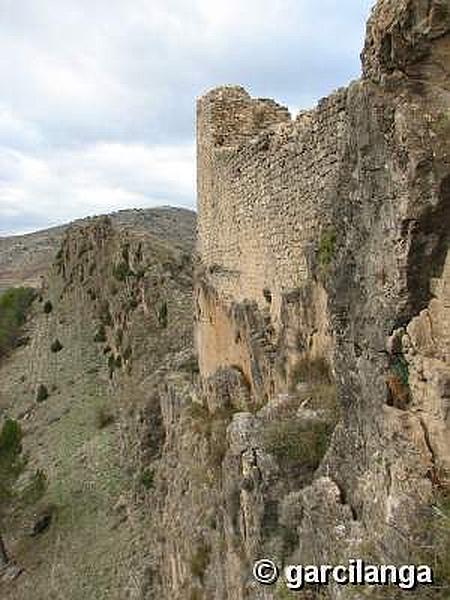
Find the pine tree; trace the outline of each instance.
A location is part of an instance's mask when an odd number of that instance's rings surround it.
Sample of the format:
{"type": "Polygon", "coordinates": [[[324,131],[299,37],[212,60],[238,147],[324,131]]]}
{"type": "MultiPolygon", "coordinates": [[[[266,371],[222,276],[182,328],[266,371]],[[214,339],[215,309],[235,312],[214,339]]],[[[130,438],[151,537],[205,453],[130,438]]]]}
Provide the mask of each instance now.
{"type": "Polygon", "coordinates": [[[22,451],[22,440],[23,434],[19,423],[13,419],[7,418],[4,423],[0,435],[0,567],[4,566],[9,562],[9,558],[6,549],[2,536],[4,529],[4,523],[6,515],[15,497],[15,486],[18,479],[23,472],[26,464],[22,451]]]}

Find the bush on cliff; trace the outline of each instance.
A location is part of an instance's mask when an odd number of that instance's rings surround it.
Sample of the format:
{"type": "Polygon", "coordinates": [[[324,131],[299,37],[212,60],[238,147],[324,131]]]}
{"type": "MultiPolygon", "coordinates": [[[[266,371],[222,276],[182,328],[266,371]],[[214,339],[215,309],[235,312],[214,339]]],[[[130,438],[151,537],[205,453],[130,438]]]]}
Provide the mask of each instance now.
{"type": "Polygon", "coordinates": [[[113,275],[118,281],[122,282],[126,280],[126,278],[133,274],[127,262],[123,261],[114,266],[113,269],[113,275]]]}
{"type": "Polygon", "coordinates": [[[158,311],[158,320],[160,327],[164,329],[167,328],[168,324],[168,306],[166,301],[163,301],[158,311]]]}
{"type": "Polygon", "coordinates": [[[34,504],[41,499],[47,488],[47,478],[43,470],[37,470],[26,486],[19,489],[17,483],[24,471],[27,464],[27,458],[24,454],[22,444],[23,434],[20,424],[14,419],[6,418],[0,431],[0,568],[10,561],[1,535],[6,527],[7,519],[12,510],[34,504]]]}
{"type": "Polygon", "coordinates": [[[45,314],[49,314],[52,312],[53,308],[52,302],[49,300],[48,300],[44,303],[44,307],[43,309],[45,314]]]}
{"type": "Polygon", "coordinates": [[[94,342],[98,343],[102,343],[107,341],[106,329],[104,324],[102,323],[101,323],[96,332],[94,336],[94,342]]]}
{"type": "Polygon", "coordinates": [[[0,297],[0,357],[4,356],[12,349],[17,346],[20,340],[20,335],[22,327],[25,323],[28,310],[35,296],[35,291],[31,288],[20,287],[18,288],[11,288],[4,292],[0,297]]]}
{"type": "Polygon", "coordinates": [[[56,353],[60,352],[63,348],[63,346],[59,339],[56,339],[52,342],[51,347],[51,352],[56,353]]]}
{"type": "Polygon", "coordinates": [[[318,256],[320,267],[324,268],[328,267],[334,258],[337,238],[336,233],[333,228],[328,228],[322,235],[320,239],[318,252],[318,256]]]}
{"type": "Polygon", "coordinates": [[[411,399],[409,381],[409,371],[408,364],[403,354],[397,354],[391,362],[390,369],[386,378],[386,382],[388,390],[388,405],[394,406],[397,408],[405,410],[409,404],[411,399]]]}
{"type": "Polygon", "coordinates": [[[25,467],[25,460],[22,455],[22,431],[18,422],[12,419],[8,418],[4,421],[0,434],[0,567],[8,562],[8,556],[1,536],[4,526],[5,517],[14,499],[14,487],[18,478],[22,473],[25,467]]]}
{"type": "Polygon", "coordinates": [[[319,465],[327,449],[333,427],[329,424],[320,422],[316,423],[308,424],[298,421],[287,420],[285,421],[274,421],[270,423],[265,432],[265,443],[267,450],[277,458],[280,463],[288,467],[295,465],[311,470],[315,470],[319,465]]]}
{"type": "Polygon", "coordinates": [[[48,389],[44,384],[40,383],[38,387],[37,386],[36,397],[36,402],[40,403],[45,401],[48,397],[49,396],[48,389]]]}

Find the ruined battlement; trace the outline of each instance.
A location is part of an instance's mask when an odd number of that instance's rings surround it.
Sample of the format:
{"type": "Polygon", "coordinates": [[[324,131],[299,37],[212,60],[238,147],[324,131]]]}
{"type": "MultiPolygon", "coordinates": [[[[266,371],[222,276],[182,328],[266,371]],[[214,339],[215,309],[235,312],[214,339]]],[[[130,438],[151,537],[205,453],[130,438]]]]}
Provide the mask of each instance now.
{"type": "Polygon", "coordinates": [[[407,162],[411,160],[412,169],[428,152],[418,138],[418,131],[428,135],[430,122],[444,122],[450,85],[448,75],[450,12],[448,2],[443,0],[381,0],[373,10],[368,23],[366,42],[362,55],[363,75],[361,79],[321,100],[314,110],[303,112],[293,121],[288,110],[271,100],[253,99],[241,86],[223,86],[209,92],[198,100],[197,111],[198,185],[198,249],[204,266],[214,271],[214,283],[222,297],[240,301],[249,298],[264,307],[264,289],[270,288],[274,301],[271,307],[272,317],[276,320],[282,294],[299,287],[312,276],[311,258],[318,250],[322,234],[335,222],[347,228],[354,207],[379,198],[405,198],[408,193],[407,162]],[[425,106],[421,114],[416,114],[421,103],[425,106]]]}
{"type": "Polygon", "coordinates": [[[198,137],[199,145],[207,143],[217,147],[233,147],[244,144],[262,132],[283,123],[290,122],[289,110],[270,99],[253,99],[244,88],[237,86],[222,86],[209,92],[199,100],[197,108],[198,137]]]}
{"type": "Polygon", "coordinates": [[[328,214],[344,157],[343,152],[349,125],[345,110],[347,92],[343,90],[323,101],[316,111],[309,112],[292,121],[287,110],[272,101],[253,99],[241,88],[218,88],[198,101],[198,170],[199,248],[204,266],[215,268],[217,282],[223,296],[240,300],[251,298],[264,305],[264,289],[270,288],[274,299],[273,312],[277,310],[281,293],[297,288],[309,275],[305,249],[314,244],[321,230],[329,224],[328,214]]]}
{"type": "MultiPolygon", "coordinates": [[[[215,88],[197,101],[198,251],[203,274],[226,311],[234,305],[249,302],[269,316],[274,332],[286,331],[286,298],[300,291],[320,308],[321,316],[305,317],[316,340],[308,342],[316,354],[330,351],[331,312],[337,311],[340,320],[350,311],[345,302],[369,302],[369,313],[389,315],[380,327],[380,335],[411,316],[412,305],[425,307],[430,295],[430,269],[425,260],[419,224],[446,201],[448,171],[448,122],[450,9],[446,0],[379,0],[370,17],[362,60],[362,78],[322,99],[314,110],[305,111],[293,120],[287,109],[270,100],[253,99],[243,87],[229,86],[215,88]]],[[[231,341],[216,349],[214,325],[202,318],[197,327],[200,365],[204,375],[224,364],[243,364],[241,356],[230,352],[231,341]]]]}

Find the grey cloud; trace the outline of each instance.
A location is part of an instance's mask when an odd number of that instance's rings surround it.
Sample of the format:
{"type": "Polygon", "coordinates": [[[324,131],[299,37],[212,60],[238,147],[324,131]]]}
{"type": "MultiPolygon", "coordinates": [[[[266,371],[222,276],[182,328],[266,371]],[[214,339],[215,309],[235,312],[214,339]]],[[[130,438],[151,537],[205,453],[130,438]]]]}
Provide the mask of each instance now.
{"type": "Polygon", "coordinates": [[[253,95],[271,97],[294,108],[307,106],[359,74],[359,54],[371,1],[337,0],[215,0],[58,0],[4,0],[0,7],[0,76],[5,83],[0,100],[0,230],[19,227],[21,222],[40,223],[40,219],[65,219],[102,208],[108,210],[134,203],[172,203],[194,205],[194,133],[195,98],[212,87],[226,83],[242,83],[253,95]],[[64,196],[65,211],[58,209],[64,196]],[[157,169],[153,177],[144,170],[157,169]],[[18,213],[11,217],[12,205],[18,213]]]}

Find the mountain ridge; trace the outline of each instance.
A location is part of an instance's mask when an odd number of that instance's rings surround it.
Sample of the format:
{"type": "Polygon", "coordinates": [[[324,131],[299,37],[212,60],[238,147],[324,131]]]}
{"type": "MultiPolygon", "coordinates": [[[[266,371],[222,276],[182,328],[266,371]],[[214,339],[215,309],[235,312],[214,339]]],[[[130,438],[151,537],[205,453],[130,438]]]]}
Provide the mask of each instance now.
{"type": "MultiPolygon", "coordinates": [[[[109,216],[117,227],[124,228],[154,227],[156,232],[173,238],[177,233],[170,233],[170,223],[175,224],[172,217],[176,215],[185,215],[188,220],[195,218],[195,212],[188,209],[166,206],[145,209],[126,209],[102,215],[90,216],[72,221],[68,223],[24,234],[0,237],[0,292],[10,287],[23,285],[37,288],[41,282],[41,278],[49,267],[67,230],[72,227],[84,226],[93,220],[105,216],[109,216]]],[[[190,236],[193,245],[193,237],[180,221],[181,232],[183,236],[190,236]]]]}

